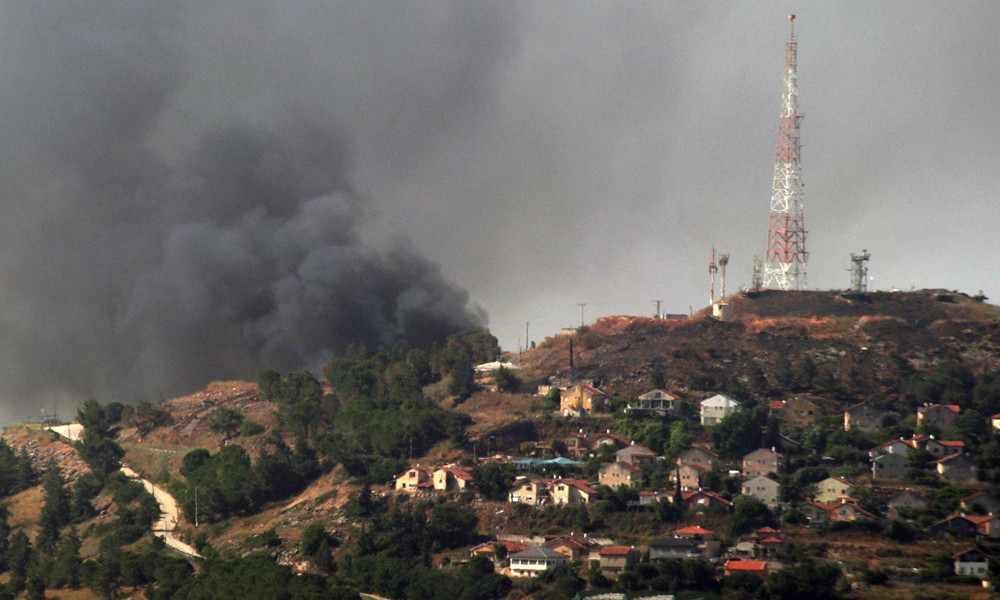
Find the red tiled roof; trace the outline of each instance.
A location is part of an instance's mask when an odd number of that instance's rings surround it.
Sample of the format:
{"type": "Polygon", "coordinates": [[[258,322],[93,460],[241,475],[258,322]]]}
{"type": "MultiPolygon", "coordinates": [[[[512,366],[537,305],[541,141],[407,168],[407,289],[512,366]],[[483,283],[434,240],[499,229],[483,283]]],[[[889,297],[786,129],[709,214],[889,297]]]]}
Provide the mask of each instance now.
{"type": "Polygon", "coordinates": [[[557,481],[576,488],[589,494],[596,494],[597,492],[591,487],[589,482],[582,480],[575,480],[566,479],[562,480],[557,481]]]}
{"type": "Polygon", "coordinates": [[[597,395],[606,395],[602,391],[594,387],[587,385],[583,384],[579,386],[585,390],[597,395]]]}
{"type": "Polygon", "coordinates": [[[756,533],[780,533],[780,531],[776,529],[769,527],[764,527],[758,529],[753,532],[756,533]]]}
{"type": "Polygon", "coordinates": [[[976,553],[985,556],[985,554],[979,550],[973,547],[970,547],[966,549],[953,554],[952,558],[957,558],[964,555],[971,553],[976,553]]]}
{"type": "Polygon", "coordinates": [[[600,549],[599,555],[604,556],[624,556],[628,554],[633,548],[626,546],[605,546],[600,549]]]}
{"type": "Polygon", "coordinates": [[[778,538],[774,537],[770,537],[759,540],[757,543],[762,544],[781,544],[785,542],[778,538]]]}
{"type": "Polygon", "coordinates": [[[691,526],[680,529],[674,531],[675,534],[714,534],[714,532],[710,530],[705,529],[698,526],[691,526]]]}
{"type": "Polygon", "coordinates": [[[997,519],[997,517],[993,516],[983,516],[966,515],[964,518],[978,525],[997,519]]]}
{"type": "Polygon", "coordinates": [[[447,467],[443,467],[441,470],[451,474],[460,479],[472,482],[473,478],[470,471],[463,469],[459,468],[447,467]]]}
{"type": "Polygon", "coordinates": [[[960,440],[937,440],[940,445],[951,447],[964,447],[964,442],[960,440]]]}
{"type": "Polygon", "coordinates": [[[781,400],[772,400],[769,406],[770,410],[780,410],[784,408],[786,402],[781,400]]]}
{"type": "Polygon", "coordinates": [[[726,563],[725,569],[728,571],[753,572],[761,572],[765,570],[766,566],[766,562],[749,560],[731,560],[726,563]]]}

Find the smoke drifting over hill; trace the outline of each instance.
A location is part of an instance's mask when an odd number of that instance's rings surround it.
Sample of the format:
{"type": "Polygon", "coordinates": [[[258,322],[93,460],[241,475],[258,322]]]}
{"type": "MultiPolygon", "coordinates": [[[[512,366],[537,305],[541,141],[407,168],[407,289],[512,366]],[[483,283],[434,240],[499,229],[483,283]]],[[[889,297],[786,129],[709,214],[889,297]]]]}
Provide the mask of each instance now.
{"type": "Polygon", "coordinates": [[[65,414],[85,395],[128,401],[190,391],[216,378],[254,378],[261,368],[317,368],[346,344],[424,344],[460,329],[485,325],[485,313],[442,275],[438,266],[400,239],[386,249],[367,244],[361,233],[371,210],[350,184],[353,150],[349,137],[318,108],[291,108],[267,124],[205,119],[196,141],[169,157],[155,148],[171,132],[158,130],[173,95],[189,83],[179,48],[164,42],[171,24],[157,21],[162,15],[132,7],[115,16],[110,8],[53,6],[10,16],[22,31],[7,50],[3,156],[2,284],[0,294],[0,386],[7,419],[36,415],[39,408],[58,406],[65,414]]]}

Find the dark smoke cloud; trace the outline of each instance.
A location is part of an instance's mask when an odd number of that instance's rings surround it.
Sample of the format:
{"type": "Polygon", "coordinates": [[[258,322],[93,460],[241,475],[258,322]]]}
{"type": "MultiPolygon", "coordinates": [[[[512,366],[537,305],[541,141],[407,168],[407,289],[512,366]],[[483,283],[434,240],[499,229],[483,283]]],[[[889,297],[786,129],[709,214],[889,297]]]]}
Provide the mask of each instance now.
{"type": "Polygon", "coordinates": [[[422,345],[460,329],[485,325],[485,313],[441,273],[440,267],[400,238],[386,250],[364,241],[362,231],[371,219],[368,203],[351,185],[353,148],[349,135],[316,106],[292,106],[268,124],[238,118],[202,119],[197,141],[168,158],[154,148],[167,134],[157,130],[175,94],[186,88],[185,65],[169,34],[176,25],[167,9],[128,4],[111,8],[45,5],[34,10],[12,8],[8,16],[21,28],[9,44],[0,102],[8,117],[0,127],[5,135],[2,246],[4,255],[0,293],[0,388],[5,404],[5,418],[23,418],[55,405],[67,413],[83,397],[96,394],[103,400],[155,399],[195,390],[213,379],[254,378],[261,368],[317,369],[334,353],[350,345],[422,345]]]}

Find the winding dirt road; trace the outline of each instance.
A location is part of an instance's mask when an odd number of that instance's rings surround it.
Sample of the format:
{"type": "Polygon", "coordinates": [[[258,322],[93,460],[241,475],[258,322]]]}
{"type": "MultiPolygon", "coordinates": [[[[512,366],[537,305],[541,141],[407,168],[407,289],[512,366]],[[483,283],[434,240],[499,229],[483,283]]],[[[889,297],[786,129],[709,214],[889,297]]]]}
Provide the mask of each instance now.
{"type": "MultiPolygon", "coordinates": [[[[166,545],[189,557],[200,558],[201,556],[193,547],[177,539],[174,535],[179,513],[178,506],[175,499],[163,489],[146,479],[141,478],[137,473],[127,466],[123,465],[120,470],[128,477],[140,481],[148,492],[153,495],[160,507],[160,518],[152,527],[154,535],[164,538],[166,545]]],[[[71,441],[78,441],[82,438],[83,426],[77,423],[66,425],[49,427],[48,429],[71,441]]]]}

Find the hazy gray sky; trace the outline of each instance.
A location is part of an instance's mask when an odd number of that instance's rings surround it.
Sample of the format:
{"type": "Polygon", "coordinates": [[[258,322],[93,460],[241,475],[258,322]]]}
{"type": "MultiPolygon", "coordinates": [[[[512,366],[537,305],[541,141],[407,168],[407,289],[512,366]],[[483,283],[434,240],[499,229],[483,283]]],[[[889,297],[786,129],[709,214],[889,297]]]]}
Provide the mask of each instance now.
{"type": "Polygon", "coordinates": [[[534,341],[580,321],[580,302],[587,322],[606,314],[652,314],[655,299],[670,313],[707,305],[711,246],[730,254],[728,290],[749,283],[753,256],[765,250],[788,12],[797,13],[809,285],[820,290],[848,286],[849,253],[868,248],[873,289],[941,287],[1000,298],[997,251],[1000,119],[1000,4],[993,2],[432,2],[158,2],[13,2],[0,5],[0,198],[0,394],[14,419],[44,404],[72,405],[85,394],[126,401],[191,391],[206,379],[252,375],[259,366],[316,365],[329,349],[355,334],[387,340],[433,334],[435,327],[487,321],[507,350],[523,342],[526,321],[534,341]]]}

